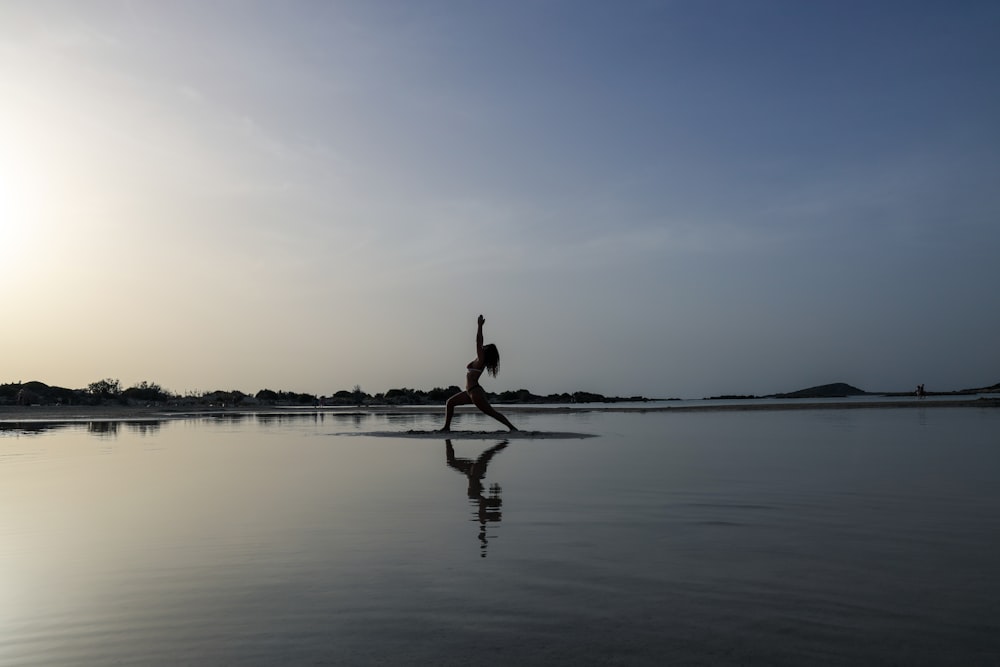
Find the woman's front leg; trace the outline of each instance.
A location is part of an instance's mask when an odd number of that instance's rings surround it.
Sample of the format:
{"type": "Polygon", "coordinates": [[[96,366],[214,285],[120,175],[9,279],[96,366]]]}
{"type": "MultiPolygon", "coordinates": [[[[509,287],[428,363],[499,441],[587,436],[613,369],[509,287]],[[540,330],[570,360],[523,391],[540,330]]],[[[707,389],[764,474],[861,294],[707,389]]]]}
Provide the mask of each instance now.
{"type": "Polygon", "coordinates": [[[455,407],[459,405],[468,404],[472,402],[467,392],[459,392],[450,397],[446,403],[446,422],[440,431],[449,431],[454,413],[455,407]]]}

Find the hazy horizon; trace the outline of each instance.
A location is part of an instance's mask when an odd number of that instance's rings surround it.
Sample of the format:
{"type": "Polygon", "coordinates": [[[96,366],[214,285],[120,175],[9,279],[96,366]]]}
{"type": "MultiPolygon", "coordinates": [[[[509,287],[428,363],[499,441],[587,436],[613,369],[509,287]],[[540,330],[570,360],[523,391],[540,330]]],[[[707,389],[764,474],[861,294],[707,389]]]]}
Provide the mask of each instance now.
{"type": "Polygon", "coordinates": [[[367,392],[460,385],[474,350],[475,316],[486,315],[486,338],[501,348],[500,376],[483,382],[489,392],[525,388],[542,395],[567,391],[670,397],[779,393],[841,380],[868,391],[955,390],[990,385],[1000,378],[995,256],[1000,244],[1000,4],[988,2],[509,2],[107,2],[5,1],[0,9],[0,263],[4,271],[6,324],[0,331],[0,383],[34,380],[75,389],[110,376],[128,386],[146,379],[173,391],[282,389],[324,395],[359,385],[367,392]]]}

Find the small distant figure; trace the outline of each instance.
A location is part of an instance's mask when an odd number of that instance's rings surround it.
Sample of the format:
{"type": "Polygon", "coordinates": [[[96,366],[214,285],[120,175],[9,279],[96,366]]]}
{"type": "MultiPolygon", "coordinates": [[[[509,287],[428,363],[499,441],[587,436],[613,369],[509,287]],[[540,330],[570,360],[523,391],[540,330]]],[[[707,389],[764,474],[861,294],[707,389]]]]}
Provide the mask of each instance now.
{"type": "Polygon", "coordinates": [[[495,377],[498,371],[499,353],[496,345],[492,344],[483,345],[483,326],[485,322],[484,316],[479,314],[476,341],[477,358],[469,363],[466,368],[466,391],[457,393],[449,398],[446,403],[446,419],[441,431],[449,432],[455,407],[461,405],[473,404],[484,413],[502,423],[511,431],[518,430],[506,417],[492,407],[488,402],[485,391],[479,384],[479,379],[485,370],[495,377]]]}
{"type": "Polygon", "coordinates": [[[915,393],[917,397],[921,399],[925,398],[926,394],[924,384],[918,384],[915,393]]]}
{"type": "Polygon", "coordinates": [[[42,401],[42,396],[28,389],[22,387],[18,392],[15,399],[18,406],[25,406],[40,405],[42,401]]]}

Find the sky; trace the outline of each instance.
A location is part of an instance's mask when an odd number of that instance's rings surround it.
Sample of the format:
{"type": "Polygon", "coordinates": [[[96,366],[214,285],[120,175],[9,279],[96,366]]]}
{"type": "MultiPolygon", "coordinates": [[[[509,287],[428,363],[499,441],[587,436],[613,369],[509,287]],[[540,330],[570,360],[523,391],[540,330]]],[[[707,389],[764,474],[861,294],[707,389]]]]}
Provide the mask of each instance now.
{"type": "Polygon", "coordinates": [[[996,270],[1000,247],[1000,6],[995,2],[729,0],[331,2],[8,0],[0,4],[0,269],[4,278],[0,382],[39,381],[75,389],[109,376],[128,386],[146,379],[174,392],[276,389],[326,394],[360,385],[367,392],[460,385],[475,350],[476,316],[486,316],[485,337],[501,349],[500,375],[485,388],[692,398],[723,394],[768,394],[839,381],[871,391],[952,390],[1000,382],[1000,313],[996,270]]]}

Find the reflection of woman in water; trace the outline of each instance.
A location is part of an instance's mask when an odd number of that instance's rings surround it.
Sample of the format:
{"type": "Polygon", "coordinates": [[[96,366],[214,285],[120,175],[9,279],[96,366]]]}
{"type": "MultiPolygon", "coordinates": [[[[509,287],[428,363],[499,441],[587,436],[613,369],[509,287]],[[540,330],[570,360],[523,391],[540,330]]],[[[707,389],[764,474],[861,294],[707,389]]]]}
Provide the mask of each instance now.
{"type": "Polygon", "coordinates": [[[446,457],[447,465],[465,475],[468,480],[468,487],[467,494],[471,503],[475,508],[475,515],[480,527],[479,538],[481,545],[481,557],[486,557],[486,549],[488,542],[487,531],[486,527],[488,522],[501,522],[501,513],[502,501],[500,497],[500,488],[498,484],[491,485],[489,498],[483,495],[483,481],[485,477],[489,461],[498,453],[508,446],[506,441],[501,442],[485,451],[474,461],[464,458],[457,458],[452,444],[450,440],[446,440],[446,457]]]}
{"type": "Polygon", "coordinates": [[[477,358],[469,363],[466,368],[466,391],[457,393],[448,399],[446,405],[446,421],[441,431],[449,431],[455,407],[460,405],[473,404],[484,413],[508,427],[510,431],[517,431],[516,427],[503,415],[494,409],[488,402],[485,391],[479,384],[479,379],[485,370],[495,377],[498,371],[499,355],[497,348],[494,344],[483,345],[483,326],[485,322],[483,315],[479,315],[476,339],[477,358]]]}

